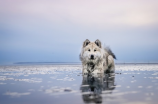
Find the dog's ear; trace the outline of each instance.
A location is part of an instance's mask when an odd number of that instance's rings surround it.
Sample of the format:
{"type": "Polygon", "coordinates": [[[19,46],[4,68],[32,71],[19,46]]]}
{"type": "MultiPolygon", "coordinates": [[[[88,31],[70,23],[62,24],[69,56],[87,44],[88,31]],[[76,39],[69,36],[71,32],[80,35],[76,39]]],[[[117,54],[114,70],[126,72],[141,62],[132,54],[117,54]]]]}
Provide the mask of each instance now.
{"type": "Polygon", "coordinates": [[[96,45],[100,48],[101,48],[101,44],[100,40],[97,39],[95,42],[96,45]]]}
{"type": "Polygon", "coordinates": [[[86,47],[90,42],[87,38],[83,43],[83,47],[86,47]]]}

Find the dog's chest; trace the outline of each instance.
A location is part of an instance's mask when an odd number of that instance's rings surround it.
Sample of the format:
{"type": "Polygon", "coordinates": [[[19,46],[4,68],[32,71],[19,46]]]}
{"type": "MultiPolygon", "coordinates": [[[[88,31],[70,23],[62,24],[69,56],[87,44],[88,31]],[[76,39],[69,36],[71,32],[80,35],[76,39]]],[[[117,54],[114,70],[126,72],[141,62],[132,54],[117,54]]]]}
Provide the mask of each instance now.
{"type": "Polygon", "coordinates": [[[94,70],[95,64],[93,63],[88,63],[87,65],[88,67],[87,68],[89,72],[93,72],[94,70]]]}

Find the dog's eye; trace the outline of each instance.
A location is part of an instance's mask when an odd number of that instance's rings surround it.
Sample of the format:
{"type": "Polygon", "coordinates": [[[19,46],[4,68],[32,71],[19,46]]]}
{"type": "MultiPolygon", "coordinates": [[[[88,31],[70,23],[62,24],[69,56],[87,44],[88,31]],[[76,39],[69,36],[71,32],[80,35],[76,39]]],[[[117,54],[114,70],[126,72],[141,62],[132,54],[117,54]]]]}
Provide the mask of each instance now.
{"type": "Polygon", "coordinates": [[[95,49],[94,52],[96,51],[95,49]]]}
{"type": "Polygon", "coordinates": [[[90,51],[90,50],[91,49],[87,50],[90,51]]]}

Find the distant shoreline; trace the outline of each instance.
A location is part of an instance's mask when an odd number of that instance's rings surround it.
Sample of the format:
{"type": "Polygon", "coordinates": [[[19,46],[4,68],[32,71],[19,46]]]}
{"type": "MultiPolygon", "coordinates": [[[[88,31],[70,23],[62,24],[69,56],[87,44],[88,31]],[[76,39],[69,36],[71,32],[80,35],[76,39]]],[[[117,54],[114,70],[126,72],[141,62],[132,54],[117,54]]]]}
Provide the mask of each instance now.
{"type": "Polygon", "coordinates": [[[15,64],[81,64],[81,62],[15,62],[17,63],[12,63],[15,64]]]}
{"type": "MultiPolygon", "coordinates": [[[[83,63],[80,62],[17,62],[12,64],[48,64],[59,65],[63,65],[61,64],[65,65],[69,65],[73,64],[73,65],[77,64],[78,65],[83,63]]],[[[148,63],[144,62],[144,63],[143,62],[133,63],[127,62],[123,62],[125,63],[116,63],[114,64],[158,64],[158,63],[148,63]]]]}

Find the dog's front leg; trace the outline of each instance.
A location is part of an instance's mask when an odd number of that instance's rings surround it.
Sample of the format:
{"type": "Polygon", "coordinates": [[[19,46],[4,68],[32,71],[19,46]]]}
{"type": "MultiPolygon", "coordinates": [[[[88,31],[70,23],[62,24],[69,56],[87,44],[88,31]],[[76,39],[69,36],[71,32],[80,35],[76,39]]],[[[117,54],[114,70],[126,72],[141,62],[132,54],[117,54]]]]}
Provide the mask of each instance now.
{"type": "Polygon", "coordinates": [[[91,73],[98,74],[105,72],[104,71],[102,65],[98,64],[100,65],[96,65],[94,68],[94,71],[91,73]]]}
{"type": "Polygon", "coordinates": [[[88,69],[87,71],[88,67],[86,63],[85,65],[84,63],[82,73],[83,75],[87,75],[88,73],[88,69]]]}

